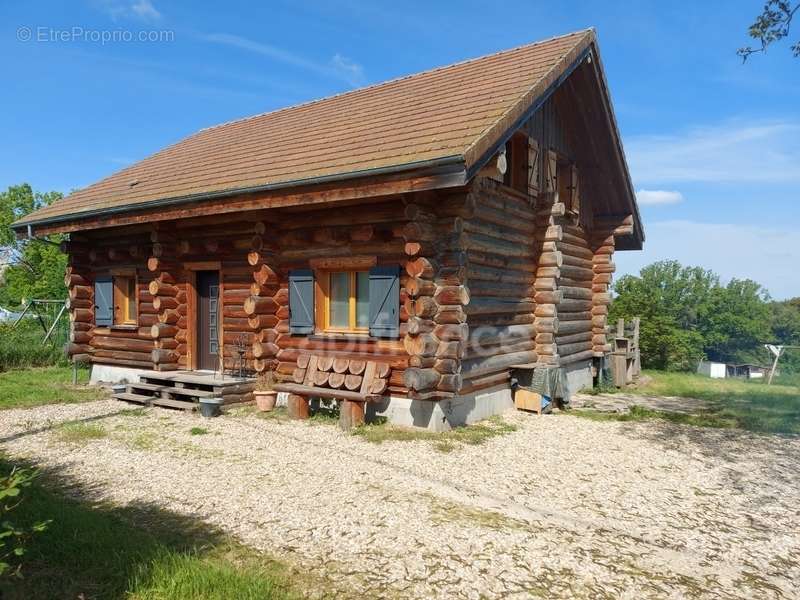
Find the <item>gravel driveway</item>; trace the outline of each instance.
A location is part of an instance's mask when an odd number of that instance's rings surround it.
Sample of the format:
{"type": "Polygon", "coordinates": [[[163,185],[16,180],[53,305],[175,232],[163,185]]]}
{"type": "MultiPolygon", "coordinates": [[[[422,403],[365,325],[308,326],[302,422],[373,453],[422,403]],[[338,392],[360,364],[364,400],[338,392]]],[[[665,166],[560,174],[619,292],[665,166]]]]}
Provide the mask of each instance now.
{"type": "Polygon", "coordinates": [[[294,565],[324,573],[330,589],[362,597],[469,598],[587,597],[630,598],[704,597],[713,598],[797,598],[800,578],[800,439],[684,427],[658,422],[596,422],[566,415],[537,416],[512,413],[505,418],[519,429],[478,446],[462,446],[443,454],[427,441],[371,443],[326,424],[264,420],[250,413],[211,420],[163,409],[147,409],[142,417],[124,416],[117,401],[0,411],[0,450],[59,470],[84,493],[122,505],[151,500],[167,510],[196,516],[294,565]],[[82,419],[103,427],[108,436],[79,443],[65,441],[57,423],[82,419]],[[189,435],[193,426],[207,427],[208,435],[189,435]]]}

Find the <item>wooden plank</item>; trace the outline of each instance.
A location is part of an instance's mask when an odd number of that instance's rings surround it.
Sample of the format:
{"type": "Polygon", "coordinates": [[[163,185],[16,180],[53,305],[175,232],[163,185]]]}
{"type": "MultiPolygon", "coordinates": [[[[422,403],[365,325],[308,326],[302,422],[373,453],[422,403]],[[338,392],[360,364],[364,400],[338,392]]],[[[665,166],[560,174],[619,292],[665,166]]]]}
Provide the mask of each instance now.
{"type": "Polygon", "coordinates": [[[341,390],[302,385],[298,384],[285,383],[276,385],[275,388],[277,391],[288,392],[291,394],[310,397],[333,398],[363,402],[368,400],[372,396],[367,396],[358,392],[353,392],[346,390],[341,390]]]}
{"type": "Polygon", "coordinates": [[[361,395],[365,395],[369,393],[372,383],[374,377],[377,369],[376,363],[372,361],[368,361],[364,373],[362,383],[360,390],[361,395]]]}
{"type": "Polygon", "coordinates": [[[313,379],[315,374],[317,370],[318,357],[316,355],[312,355],[309,359],[305,378],[303,382],[304,386],[313,386],[313,379]]]}

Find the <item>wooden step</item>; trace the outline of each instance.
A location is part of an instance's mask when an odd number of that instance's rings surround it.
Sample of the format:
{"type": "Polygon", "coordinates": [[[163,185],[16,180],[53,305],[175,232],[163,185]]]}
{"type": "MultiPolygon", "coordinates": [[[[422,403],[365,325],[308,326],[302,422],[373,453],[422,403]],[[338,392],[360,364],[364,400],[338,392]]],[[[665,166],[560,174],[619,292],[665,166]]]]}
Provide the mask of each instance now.
{"type": "Polygon", "coordinates": [[[119,400],[127,402],[131,402],[141,404],[148,406],[157,398],[150,396],[126,392],[122,392],[120,393],[114,394],[113,398],[119,400]]]}
{"type": "Polygon", "coordinates": [[[165,389],[171,389],[164,386],[152,384],[144,383],[132,383],[127,385],[127,391],[130,393],[136,393],[132,390],[146,390],[146,391],[158,393],[165,389]]]}
{"type": "Polygon", "coordinates": [[[177,399],[154,397],[150,399],[153,405],[156,406],[175,408],[186,410],[193,410],[197,407],[198,403],[190,401],[176,400],[177,399]]]}
{"type": "Polygon", "coordinates": [[[170,387],[161,388],[163,393],[180,396],[189,396],[197,398],[219,397],[221,395],[211,391],[187,388],[170,387]]]}

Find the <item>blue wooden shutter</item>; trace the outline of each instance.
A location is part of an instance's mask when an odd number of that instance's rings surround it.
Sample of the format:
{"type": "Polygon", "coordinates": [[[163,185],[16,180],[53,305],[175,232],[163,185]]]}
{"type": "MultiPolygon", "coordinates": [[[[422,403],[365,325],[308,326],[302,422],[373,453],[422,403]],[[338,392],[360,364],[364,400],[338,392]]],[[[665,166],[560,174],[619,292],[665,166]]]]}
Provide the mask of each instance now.
{"type": "Polygon", "coordinates": [[[100,326],[111,326],[113,323],[113,281],[111,277],[99,277],[95,279],[94,290],[95,318],[95,325],[100,326]]]}
{"type": "Polygon", "coordinates": [[[369,295],[370,299],[369,314],[369,335],[376,337],[391,337],[395,338],[399,336],[399,300],[400,296],[399,283],[399,266],[376,266],[369,270],[369,295]]]}
{"type": "Polygon", "coordinates": [[[292,334],[308,334],[314,332],[314,276],[312,270],[290,270],[289,275],[289,298],[290,320],[290,330],[292,334]]]}

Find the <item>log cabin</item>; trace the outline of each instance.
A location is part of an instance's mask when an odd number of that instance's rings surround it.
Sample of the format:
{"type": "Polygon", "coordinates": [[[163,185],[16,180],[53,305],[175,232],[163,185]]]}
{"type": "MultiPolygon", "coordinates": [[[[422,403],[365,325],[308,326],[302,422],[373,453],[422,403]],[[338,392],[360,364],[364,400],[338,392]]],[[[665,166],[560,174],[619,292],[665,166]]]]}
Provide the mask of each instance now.
{"type": "MultiPolygon", "coordinates": [[[[607,354],[606,325],[615,250],[641,250],[644,234],[593,28],[303,104],[210,127],[14,223],[19,238],[65,234],[72,359],[92,364],[93,379],[141,381],[140,396],[184,374],[272,371],[288,392],[291,412],[302,417],[311,396],[342,399],[353,423],[367,415],[384,415],[396,422],[436,429],[473,421],[513,407],[511,379],[515,368],[557,369],[571,390],[592,384],[592,374],[607,354]]],[[[237,380],[230,392],[231,400],[247,400],[250,387],[237,380]]]]}

